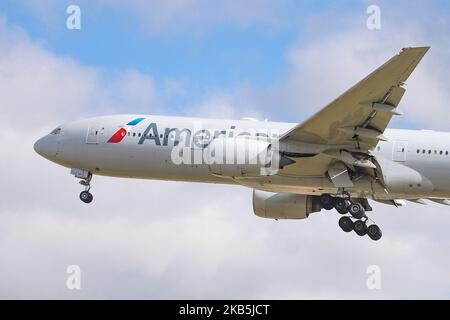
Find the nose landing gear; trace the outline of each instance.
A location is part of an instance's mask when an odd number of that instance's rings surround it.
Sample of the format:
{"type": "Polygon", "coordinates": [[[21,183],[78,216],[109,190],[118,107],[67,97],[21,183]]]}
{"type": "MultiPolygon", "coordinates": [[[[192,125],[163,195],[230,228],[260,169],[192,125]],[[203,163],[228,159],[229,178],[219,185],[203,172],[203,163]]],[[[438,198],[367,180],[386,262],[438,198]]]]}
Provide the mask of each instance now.
{"type": "Polygon", "coordinates": [[[85,186],[85,191],[82,191],[80,194],[80,200],[87,204],[91,203],[93,200],[93,196],[90,192],[91,187],[90,184],[93,175],[89,171],[88,177],[85,179],[80,181],[79,183],[84,186],[85,186]]]}
{"type": "Polygon", "coordinates": [[[91,186],[91,182],[93,175],[91,172],[85,170],[79,169],[72,169],[70,173],[76,177],[77,178],[82,180],[78,182],[85,187],[85,190],[81,192],[79,196],[80,200],[87,204],[91,203],[93,200],[93,196],[90,192],[91,186]]]}
{"type": "Polygon", "coordinates": [[[82,202],[83,200],[83,202],[88,204],[92,202],[93,200],[93,195],[88,191],[84,191],[80,193],[80,198],[82,202]]]}

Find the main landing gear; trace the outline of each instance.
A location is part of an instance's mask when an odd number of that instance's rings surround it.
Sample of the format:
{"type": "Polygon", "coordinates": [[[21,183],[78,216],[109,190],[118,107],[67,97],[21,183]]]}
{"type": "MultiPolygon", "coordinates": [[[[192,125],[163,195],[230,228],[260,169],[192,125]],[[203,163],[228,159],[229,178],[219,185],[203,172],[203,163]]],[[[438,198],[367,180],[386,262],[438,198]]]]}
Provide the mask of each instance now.
{"type": "Polygon", "coordinates": [[[374,241],[381,239],[382,233],[379,227],[376,224],[368,225],[369,220],[365,214],[366,210],[371,210],[371,209],[367,202],[361,201],[354,201],[347,193],[337,196],[333,196],[329,194],[323,194],[320,198],[321,207],[327,210],[335,209],[342,215],[350,214],[350,216],[344,216],[339,219],[339,225],[342,230],[347,233],[353,231],[360,236],[368,235],[374,241]]]}

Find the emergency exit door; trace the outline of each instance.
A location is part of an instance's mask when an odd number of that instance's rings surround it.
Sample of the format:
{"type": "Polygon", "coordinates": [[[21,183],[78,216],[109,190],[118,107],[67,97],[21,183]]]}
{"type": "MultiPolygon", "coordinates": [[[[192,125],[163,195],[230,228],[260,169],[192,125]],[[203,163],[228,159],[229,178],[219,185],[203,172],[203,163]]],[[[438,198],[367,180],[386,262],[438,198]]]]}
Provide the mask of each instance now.
{"type": "Polygon", "coordinates": [[[86,143],[89,144],[97,144],[99,143],[99,139],[101,132],[101,125],[91,125],[88,129],[86,139],[86,143]]]}
{"type": "Polygon", "coordinates": [[[393,145],[393,160],[398,162],[402,162],[406,161],[407,149],[407,141],[395,141],[393,145]]]}

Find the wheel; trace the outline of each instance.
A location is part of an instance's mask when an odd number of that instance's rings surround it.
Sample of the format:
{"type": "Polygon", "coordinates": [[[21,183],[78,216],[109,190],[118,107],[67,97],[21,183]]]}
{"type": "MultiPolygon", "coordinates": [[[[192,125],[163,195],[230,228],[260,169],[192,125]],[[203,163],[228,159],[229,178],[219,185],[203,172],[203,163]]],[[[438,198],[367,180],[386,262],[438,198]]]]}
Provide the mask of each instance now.
{"type": "Polygon", "coordinates": [[[347,205],[347,201],[343,198],[335,198],[335,208],[340,214],[344,214],[348,213],[347,205]]]}
{"type": "Polygon", "coordinates": [[[376,241],[382,238],[382,233],[380,229],[377,225],[370,225],[367,229],[367,233],[372,240],[376,241]]]}
{"type": "Polygon", "coordinates": [[[356,219],[358,219],[358,220],[364,217],[365,213],[364,207],[359,203],[351,203],[349,207],[348,208],[349,213],[356,219]]]}
{"type": "Polygon", "coordinates": [[[337,212],[342,215],[346,214],[348,213],[348,209],[345,207],[341,209],[337,209],[337,212]]]}
{"type": "Polygon", "coordinates": [[[345,232],[350,232],[353,230],[354,224],[352,220],[348,217],[341,217],[339,220],[339,225],[341,229],[345,232]]]}
{"type": "Polygon", "coordinates": [[[354,224],[353,228],[356,233],[360,236],[363,236],[367,234],[367,226],[363,221],[359,220],[358,220],[354,222],[354,224]]]}
{"type": "Polygon", "coordinates": [[[80,193],[80,197],[81,201],[83,201],[85,203],[91,203],[93,200],[93,195],[87,191],[84,191],[80,193]]]}
{"type": "Polygon", "coordinates": [[[331,195],[327,194],[322,194],[320,198],[320,203],[323,209],[324,208],[326,210],[330,210],[334,208],[334,199],[331,195]]]}

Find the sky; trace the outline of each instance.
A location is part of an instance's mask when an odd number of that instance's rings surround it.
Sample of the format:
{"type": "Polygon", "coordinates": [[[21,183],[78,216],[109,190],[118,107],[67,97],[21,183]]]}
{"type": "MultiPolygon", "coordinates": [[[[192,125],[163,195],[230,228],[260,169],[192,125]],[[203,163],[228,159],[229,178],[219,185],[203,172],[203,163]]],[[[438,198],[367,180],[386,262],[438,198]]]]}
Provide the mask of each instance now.
{"type": "Polygon", "coordinates": [[[399,209],[375,203],[371,217],[383,229],[383,238],[378,242],[344,233],[337,226],[338,214],[323,211],[301,221],[275,221],[258,218],[252,213],[251,190],[243,187],[159,181],[93,177],[94,202],[88,207],[77,199],[82,188],[66,169],[55,165],[34,154],[33,143],[61,123],[98,115],[133,113],[229,118],[249,117],[298,123],[319,110],[404,47],[430,45],[431,49],[408,81],[407,91],[400,106],[405,114],[391,121],[392,128],[448,130],[448,102],[450,98],[450,5],[448,1],[331,1],[249,0],[245,1],[205,0],[128,1],[2,0],[0,4],[0,109],[3,119],[0,165],[4,170],[0,193],[4,195],[0,205],[0,299],[112,299],[192,299],[213,298],[232,299],[339,299],[450,298],[450,235],[450,209],[436,204],[423,205],[410,203],[399,209]],[[77,4],[81,11],[81,30],[70,30],[66,28],[67,6],[77,4]],[[66,285],[69,265],[78,265],[81,271],[81,290],[69,290],[66,285]],[[366,25],[369,5],[377,5],[381,11],[381,30],[371,30],[366,25]],[[382,289],[369,290],[367,267],[377,265],[382,273],[382,289]]]}

